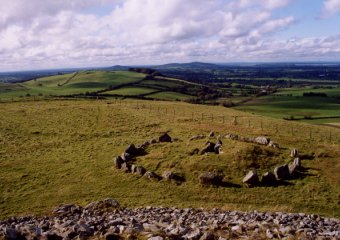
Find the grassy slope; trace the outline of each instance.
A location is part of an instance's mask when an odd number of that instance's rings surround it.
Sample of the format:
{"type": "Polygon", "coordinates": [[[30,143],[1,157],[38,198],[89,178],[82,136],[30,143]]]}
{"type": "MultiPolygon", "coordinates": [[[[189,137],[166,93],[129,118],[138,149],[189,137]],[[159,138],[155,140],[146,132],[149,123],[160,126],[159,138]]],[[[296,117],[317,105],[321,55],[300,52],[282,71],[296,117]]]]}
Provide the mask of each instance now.
{"type": "Polygon", "coordinates": [[[27,94],[36,95],[40,94],[47,95],[63,95],[76,94],[88,92],[92,92],[102,90],[107,88],[110,86],[118,86],[122,84],[134,83],[139,81],[144,78],[144,74],[137,73],[124,71],[110,72],[102,71],[83,71],[83,72],[47,77],[29,81],[22,84],[27,89],[16,91],[7,91],[6,93],[0,94],[0,98],[7,98],[23,96],[27,94]]]}
{"type": "Polygon", "coordinates": [[[330,216],[340,217],[340,208],[338,203],[340,194],[340,171],[339,154],[340,132],[336,129],[332,130],[334,144],[328,143],[329,128],[258,117],[230,109],[187,104],[151,101],[125,101],[109,104],[105,101],[54,101],[2,103],[0,109],[0,219],[17,214],[40,214],[45,213],[58,204],[72,202],[82,204],[107,197],[117,198],[124,206],[136,207],[150,205],[188,207],[221,207],[227,209],[283,211],[317,213],[330,216]],[[298,147],[303,154],[310,156],[313,152],[317,157],[311,160],[303,160],[303,165],[308,168],[306,178],[289,181],[293,185],[274,188],[243,188],[231,187],[207,188],[199,186],[197,178],[201,172],[217,169],[223,171],[229,183],[240,184],[243,176],[251,167],[259,165],[260,174],[288,160],[289,149],[275,150],[264,147],[259,150],[250,144],[224,140],[224,154],[203,156],[196,155],[191,156],[187,153],[196,147],[201,148],[206,140],[191,142],[187,140],[194,134],[206,134],[212,130],[224,133],[238,133],[245,136],[266,134],[285,148],[298,147]],[[180,186],[162,181],[154,182],[113,169],[112,164],[112,157],[119,154],[131,143],[137,144],[160,135],[163,131],[170,131],[171,135],[180,139],[174,143],[154,145],[148,149],[149,154],[139,158],[137,162],[160,174],[165,170],[171,169],[184,174],[188,181],[180,186]],[[231,124],[233,115],[239,115],[239,124],[235,126],[231,124]],[[314,133],[312,142],[307,138],[310,128],[314,133]],[[299,129],[293,134],[289,133],[290,128],[299,129]],[[223,114],[225,123],[221,123],[223,114]],[[263,131],[259,126],[262,121],[263,131]],[[209,119],[213,114],[214,120],[209,119]]]}
{"type": "Polygon", "coordinates": [[[118,88],[120,89],[105,92],[105,94],[114,94],[128,96],[136,96],[138,95],[151,93],[157,91],[157,89],[150,88],[138,86],[127,86],[129,87],[118,88]]]}

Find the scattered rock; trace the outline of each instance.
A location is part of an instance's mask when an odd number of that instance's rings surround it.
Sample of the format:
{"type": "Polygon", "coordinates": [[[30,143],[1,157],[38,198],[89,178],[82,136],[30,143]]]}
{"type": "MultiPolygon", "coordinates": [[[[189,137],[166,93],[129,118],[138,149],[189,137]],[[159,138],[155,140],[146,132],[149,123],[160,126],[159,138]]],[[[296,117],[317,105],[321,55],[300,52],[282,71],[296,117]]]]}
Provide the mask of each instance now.
{"type": "Polygon", "coordinates": [[[150,239],[154,240],[169,239],[213,240],[238,239],[340,239],[340,233],[339,228],[340,220],[334,218],[330,219],[314,215],[287,213],[276,212],[276,213],[252,211],[248,212],[232,211],[226,211],[218,209],[207,210],[187,208],[188,209],[150,207],[133,209],[125,208],[104,209],[108,206],[117,206],[117,202],[113,199],[107,199],[102,201],[94,202],[83,208],[79,206],[71,204],[62,208],[66,211],[76,206],[80,209],[79,213],[68,213],[64,215],[39,217],[21,217],[0,221],[0,238],[11,240],[39,239],[44,240],[81,239],[105,239],[109,240],[124,239],[150,239]],[[41,225],[46,225],[42,231],[41,225]]]}
{"type": "Polygon", "coordinates": [[[245,183],[248,187],[252,187],[260,185],[259,184],[259,176],[258,178],[257,172],[252,170],[253,171],[249,171],[247,175],[243,178],[243,183],[245,183]]]}
{"type": "Polygon", "coordinates": [[[277,182],[275,175],[271,172],[267,172],[262,175],[261,184],[264,186],[274,186],[278,183],[277,182]]]}
{"type": "Polygon", "coordinates": [[[209,185],[220,186],[222,184],[223,176],[219,174],[208,172],[204,173],[203,173],[199,176],[199,180],[200,184],[205,185],[209,185]]]}
{"type": "Polygon", "coordinates": [[[289,168],[287,164],[280,166],[275,168],[274,170],[274,174],[277,180],[284,180],[289,179],[290,175],[290,173],[289,168]]]}
{"type": "Polygon", "coordinates": [[[169,133],[165,133],[159,137],[159,142],[171,142],[172,140],[172,138],[167,134],[169,133]]]}
{"type": "Polygon", "coordinates": [[[208,137],[212,138],[213,136],[214,138],[215,134],[212,130],[208,135],[208,137]]]}
{"type": "Polygon", "coordinates": [[[266,137],[262,136],[258,136],[260,137],[257,137],[254,139],[255,143],[263,145],[268,145],[270,143],[270,139],[266,137]]]}

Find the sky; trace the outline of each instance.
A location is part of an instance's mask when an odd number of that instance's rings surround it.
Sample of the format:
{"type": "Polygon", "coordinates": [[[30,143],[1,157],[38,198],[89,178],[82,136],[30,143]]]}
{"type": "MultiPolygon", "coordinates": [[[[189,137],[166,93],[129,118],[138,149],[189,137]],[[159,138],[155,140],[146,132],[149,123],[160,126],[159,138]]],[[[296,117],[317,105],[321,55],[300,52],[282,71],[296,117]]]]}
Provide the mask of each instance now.
{"type": "Polygon", "coordinates": [[[78,67],[91,67],[121,65],[142,65],[199,61],[217,63],[240,62],[275,62],[298,61],[340,61],[340,0],[66,0],[1,0],[0,9],[0,71],[10,71],[78,67]]]}

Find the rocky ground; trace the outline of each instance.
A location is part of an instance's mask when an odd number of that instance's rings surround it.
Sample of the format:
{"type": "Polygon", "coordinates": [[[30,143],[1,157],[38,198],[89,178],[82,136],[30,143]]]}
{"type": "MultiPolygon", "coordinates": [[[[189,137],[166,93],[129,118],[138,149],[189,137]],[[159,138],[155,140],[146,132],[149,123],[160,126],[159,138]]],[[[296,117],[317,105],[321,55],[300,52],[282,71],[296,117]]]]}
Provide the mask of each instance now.
{"type": "Polygon", "coordinates": [[[221,239],[340,239],[340,219],[325,218],[315,215],[283,213],[264,213],[255,211],[251,212],[227,211],[216,209],[210,211],[189,208],[185,209],[149,207],[132,209],[120,207],[118,202],[112,198],[92,203],[84,207],[70,204],[57,207],[50,216],[42,217],[27,217],[11,218],[5,221],[0,221],[0,238],[11,239],[41,239],[52,240],[98,238],[111,240],[116,239],[148,239],[152,240],[173,239],[195,239],[200,240],[221,239]]]}

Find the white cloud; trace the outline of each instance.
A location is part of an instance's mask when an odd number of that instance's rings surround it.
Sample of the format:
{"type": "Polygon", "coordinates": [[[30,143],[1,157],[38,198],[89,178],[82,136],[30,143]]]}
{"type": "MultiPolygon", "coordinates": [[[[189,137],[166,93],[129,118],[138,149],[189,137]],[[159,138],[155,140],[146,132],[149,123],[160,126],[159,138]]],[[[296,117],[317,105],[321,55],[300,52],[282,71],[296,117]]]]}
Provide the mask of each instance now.
{"type": "Polygon", "coordinates": [[[103,15],[92,9],[99,1],[93,0],[46,1],[42,0],[4,0],[4,4],[0,6],[0,70],[4,70],[57,67],[100,66],[119,64],[136,64],[202,60],[207,61],[229,61],[269,59],[280,60],[283,56],[302,57],[302,51],[308,49],[311,59],[315,56],[333,56],[338,54],[339,38],[329,39],[316,39],[312,41],[305,39],[287,41],[275,40],[275,33],[294,24],[295,20],[293,16],[273,17],[273,9],[283,7],[292,2],[292,0],[170,0],[103,0],[99,3],[108,8],[103,15]]]}
{"type": "Polygon", "coordinates": [[[340,12],[340,0],[324,0],[323,7],[321,14],[321,15],[322,18],[326,18],[331,16],[335,14],[340,12]]]}

